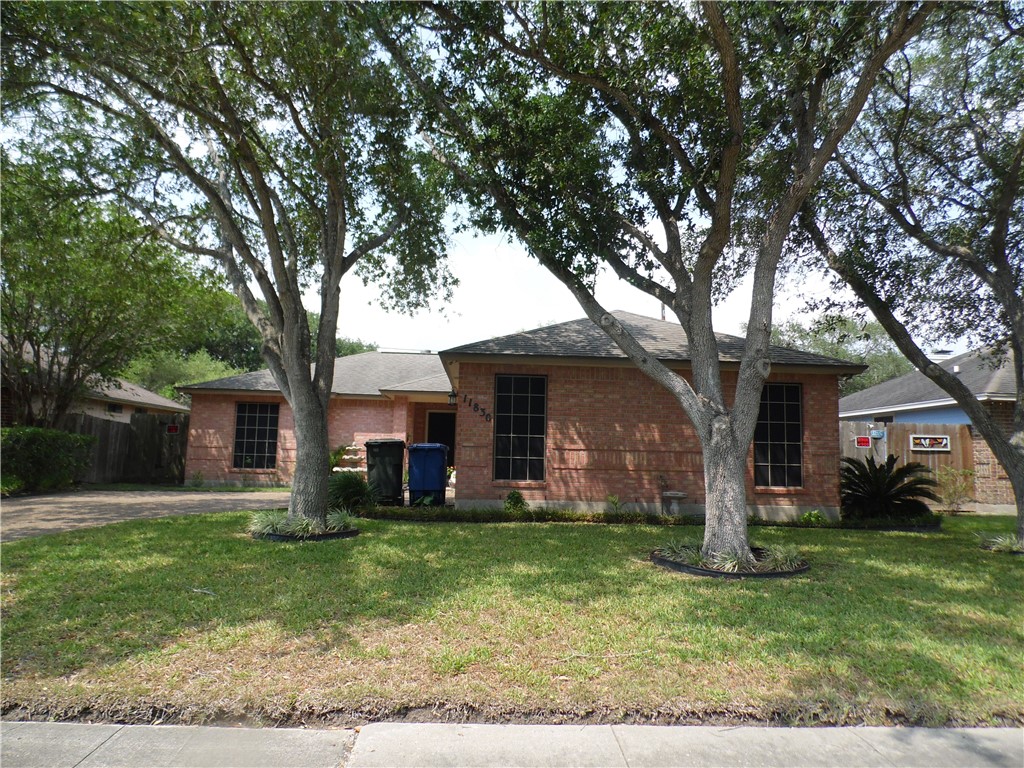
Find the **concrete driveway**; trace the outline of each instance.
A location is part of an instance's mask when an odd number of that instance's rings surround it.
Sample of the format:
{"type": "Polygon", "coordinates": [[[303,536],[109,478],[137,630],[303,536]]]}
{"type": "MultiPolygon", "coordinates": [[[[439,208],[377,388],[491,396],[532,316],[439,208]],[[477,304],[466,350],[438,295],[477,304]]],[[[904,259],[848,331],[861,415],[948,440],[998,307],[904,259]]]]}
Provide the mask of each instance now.
{"type": "Polygon", "coordinates": [[[0,540],[5,541],[134,519],[163,517],[174,515],[284,507],[288,505],[289,493],[280,491],[218,492],[185,491],[179,492],[154,491],[149,492],[72,491],[61,493],[5,499],[0,502],[0,540]]]}

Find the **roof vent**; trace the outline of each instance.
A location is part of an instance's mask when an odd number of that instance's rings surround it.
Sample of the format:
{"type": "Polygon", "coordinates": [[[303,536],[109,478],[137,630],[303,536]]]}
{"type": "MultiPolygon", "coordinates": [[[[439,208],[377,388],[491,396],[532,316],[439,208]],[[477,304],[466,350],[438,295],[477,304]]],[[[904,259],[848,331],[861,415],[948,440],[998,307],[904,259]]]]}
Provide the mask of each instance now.
{"type": "Polygon", "coordinates": [[[959,374],[961,369],[959,365],[954,365],[952,368],[952,372],[955,376],[959,374]]]}

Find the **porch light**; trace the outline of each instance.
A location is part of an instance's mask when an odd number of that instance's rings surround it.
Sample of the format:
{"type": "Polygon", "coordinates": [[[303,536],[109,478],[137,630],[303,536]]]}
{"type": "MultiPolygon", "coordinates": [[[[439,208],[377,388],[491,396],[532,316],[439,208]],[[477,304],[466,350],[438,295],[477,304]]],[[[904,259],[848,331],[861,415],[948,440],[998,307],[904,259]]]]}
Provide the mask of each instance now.
{"type": "Polygon", "coordinates": [[[448,405],[452,406],[456,405],[457,399],[457,393],[453,388],[448,395],[448,405]]]}

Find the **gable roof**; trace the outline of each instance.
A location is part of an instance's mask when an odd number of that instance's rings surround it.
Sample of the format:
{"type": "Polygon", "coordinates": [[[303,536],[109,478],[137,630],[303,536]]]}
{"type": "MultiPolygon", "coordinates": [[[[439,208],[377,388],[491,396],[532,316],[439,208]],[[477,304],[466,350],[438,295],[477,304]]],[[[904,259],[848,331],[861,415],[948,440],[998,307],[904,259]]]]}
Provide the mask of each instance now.
{"type": "Polygon", "coordinates": [[[183,413],[190,413],[190,408],[123,379],[116,379],[111,382],[92,387],[86,397],[92,399],[127,404],[139,407],[159,409],[183,413]]]}
{"type": "MultiPolygon", "coordinates": [[[[924,374],[916,370],[907,374],[841,398],[839,402],[840,417],[891,411],[908,411],[947,406],[956,404],[953,398],[924,374]]],[[[952,372],[958,368],[956,375],[979,400],[1016,400],[1016,389],[1013,370],[1008,357],[1000,359],[990,350],[985,349],[967,352],[938,363],[943,369],[952,372]]]]}
{"type": "MultiPolygon", "coordinates": [[[[335,395],[378,397],[385,391],[429,393],[447,393],[451,388],[437,354],[369,351],[336,359],[331,392],[335,395]]],[[[279,393],[279,389],[268,369],[180,387],[185,392],[226,391],[279,393]]]]}
{"type": "MultiPolygon", "coordinates": [[[[587,317],[580,319],[452,348],[440,353],[443,358],[457,358],[465,356],[536,356],[558,358],[591,358],[617,360],[628,360],[627,356],[603,330],[587,317]]],[[[688,362],[690,358],[688,337],[679,323],[660,320],[622,311],[611,313],[645,348],[663,362],[688,362]]],[[[836,373],[858,373],[865,370],[865,366],[852,362],[773,345],[769,349],[770,360],[777,365],[825,367],[839,369],[836,373]]],[[[716,334],[720,361],[740,363],[746,339],[725,334],[716,334]]]]}

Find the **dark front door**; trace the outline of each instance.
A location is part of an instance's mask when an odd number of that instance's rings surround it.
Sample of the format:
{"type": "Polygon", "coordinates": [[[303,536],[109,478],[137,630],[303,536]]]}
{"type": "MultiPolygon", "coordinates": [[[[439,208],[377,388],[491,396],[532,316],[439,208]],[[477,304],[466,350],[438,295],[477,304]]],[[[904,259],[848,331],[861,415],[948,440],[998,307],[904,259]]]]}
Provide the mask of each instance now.
{"type": "Polygon", "coordinates": [[[455,412],[427,412],[427,430],[426,443],[439,443],[448,446],[447,463],[449,467],[455,466],[455,412]]]}

